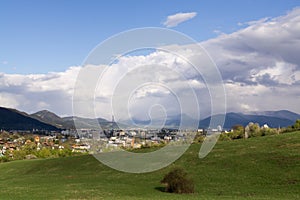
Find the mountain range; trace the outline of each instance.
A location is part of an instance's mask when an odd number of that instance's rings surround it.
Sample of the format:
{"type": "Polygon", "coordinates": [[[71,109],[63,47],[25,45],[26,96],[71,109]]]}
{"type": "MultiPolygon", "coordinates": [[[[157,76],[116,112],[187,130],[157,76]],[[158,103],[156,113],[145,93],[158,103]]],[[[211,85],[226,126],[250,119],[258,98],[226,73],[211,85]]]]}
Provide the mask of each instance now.
{"type": "Polygon", "coordinates": [[[69,116],[70,117],[60,117],[54,113],[46,110],[40,111],[32,114],[28,114],[24,112],[19,111],[15,109],[0,107],[0,129],[5,130],[17,130],[30,131],[34,129],[51,131],[55,131],[67,129],[75,129],[75,122],[77,128],[84,129],[95,129],[99,128],[98,122],[103,129],[108,129],[117,128],[117,124],[115,122],[111,122],[102,118],[93,119],[69,116]]]}
{"type": "Polygon", "coordinates": [[[60,117],[54,113],[51,112],[47,110],[43,110],[38,112],[37,112],[30,115],[30,117],[34,118],[45,123],[47,123],[61,129],[75,129],[75,125],[76,123],[76,128],[83,129],[98,129],[99,127],[99,123],[103,130],[104,129],[110,129],[114,128],[114,129],[118,128],[117,124],[114,122],[112,122],[102,118],[90,119],[92,118],[85,118],[74,116],[64,117],[60,117]]]}
{"type": "MultiPolygon", "coordinates": [[[[184,114],[182,115],[182,119],[185,123],[184,122],[185,126],[190,127],[195,127],[197,123],[199,128],[216,127],[223,124],[223,129],[231,129],[235,125],[241,125],[245,126],[249,124],[249,122],[257,123],[261,125],[267,124],[270,127],[275,128],[282,127],[286,127],[294,124],[297,119],[300,119],[300,115],[296,113],[286,110],[280,110],[278,111],[273,111],[251,112],[246,114],[242,113],[228,112],[230,113],[214,115],[203,119],[198,122],[194,119],[184,114]]],[[[175,116],[168,117],[165,121],[165,127],[180,127],[181,118],[180,114],[175,116]]],[[[163,121],[158,119],[143,121],[136,119],[132,120],[137,124],[141,126],[147,126],[150,124],[154,125],[159,124],[163,121]]]]}
{"type": "MultiPolygon", "coordinates": [[[[77,128],[86,129],[98,129],[100,123],[101,129],[117,129],[118,127],[117,122],[112,122],[102,118],[90,119],[92,118],[84,118],[75,116],[65,117],[61,117],[50,111],[44,110],[31,114],[8,108],[0,107],[0,129],[7,130],[31,130],[35,129],[42,130],[54,131],[66,129],[75,129],[75,122],[77,128]]],[[[229,129],[235,125],[239,124],[245,126],[250,122],[258,123],[262,125],[266,124],[271,127],[277,128],[278,127],[284,127],[293,125],[296,120],[300,118],[300,114],[285,110],[281,110],[279,111],[272,111],[252,112],[247,114],[230,112],[224,115],[214,115],[201,120],[199,122],[186,115],[182,116],[178,115],[169,117],[165,120],[165,127],[179,127],[181,117],[186,122],[187,126],[195,127],[198,123],[200,128],[208,128],[212,119],[215,123],[213,126],[221,125],[222,120],[225,119],[224,128],[229,129]]],[[[151,122],[151,121],[143,121],[136,119],[134,121],[137,125],[147,127],[151,122]]],[[[133,125],[128,121],[124,121],[121,127],[130,127],[133,125]]],[[[161,120],[156,119],[152,121],[152,125],[160,124],[161,120]]]]}
{"type": "Polygon", "coordinates": [[[59,130],[59,128],[50,124],[33,118],[29,115],[26,113],[18,111],[18,110],[0,107],[0,129],[5,130],[27,130],[31,131],[34,129],[42,130],[55,131],[59,130]]]}
{"type": "Polygon", "coordinates": [[[256,112],[245,114],[241,113],[237,113],[231,112],[224,115],[217,115],[210,117],[208,117],[204,119],[199,122],[199,127],[203,128],[207,128],[208,127],[211,120],[212,118],[217,123],[214,126],[218,125],[217,122],[221,122],[223,118],[225,120],[223,127],[223,128],[228,129],[232,128],[233,126],[238,124],[241,125],[245,126],[250,122],[257,123],[261,125],[267,124],[270,127],[276,128],[281,127],[286,127],[294,124],[297,119],[300,119],[300,115],[286,110],[281,110],[279,111],[272,111],[256,112]]]}

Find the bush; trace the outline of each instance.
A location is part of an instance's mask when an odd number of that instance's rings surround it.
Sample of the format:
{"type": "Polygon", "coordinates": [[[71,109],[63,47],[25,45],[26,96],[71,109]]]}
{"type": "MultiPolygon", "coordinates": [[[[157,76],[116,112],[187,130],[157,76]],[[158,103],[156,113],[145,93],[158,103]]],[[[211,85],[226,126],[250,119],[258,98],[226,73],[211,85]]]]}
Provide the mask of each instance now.
{"type": "Polygon", "coordinates": [[[7,158],[9,157],[4,156],[0,157],[0,163],[5,162],[7,162],[11,159],[7,158]]]}
{"type": "Polygon", "coordinates": [[[277,134],[277,131],[274,129],[266,128],[262,128],[261,130],[261,134],[262,136],[273,135],[277,134]]]}
{"type": "Polygon", "coordinates": [[[49,149],[45,147],[40,150],[36,152],[37,156],[37,157],[42,158],[48,158],[52,156],[52,154],[51,149],[49,149]]]}
{"type": "Polygon", "coordinates": [[[25,158],[26,154],[27,153],[23,150],[16,150],[12,152],[13,161],[14,160],[21,160],[25,158]]]}
{"type": "Polygon", "coordinates": [[[167,192],[174,193],[194,193],[194,183],[191,179],[187,177],[187,173],[181,168],[176,168],[172,170],[161,180],[161,183],[166,185],[165,191],[167,192]]]}
{"type": "Polygon", "coordinates": [[[241,125],[236,125],[232,127],[233,131],[228,133],[227,136],[228,136],[232,139],[239,139],[244,138],[244,127],[241,125]]]}
{"type": "Polygon", "coordinates": [[[227,133],[224,133],[220,134],[219,140],[222,141],[228,141],[232,140],[228,134],[227,133]]]}
{"type": "Polygon", "coordinates": [[[201,143],[204,141],[205,137],[204,135],[199,135],[197,134],[194,139],[194,143],[200,144],[201,143]]]}
{"type": "Polygon", "coordinates": [[[245,130],[247,130],[248,136],[249,137],[255,137],[262,136],[260,125],[257,123],[250,122],[246,127],[245,130]]]}

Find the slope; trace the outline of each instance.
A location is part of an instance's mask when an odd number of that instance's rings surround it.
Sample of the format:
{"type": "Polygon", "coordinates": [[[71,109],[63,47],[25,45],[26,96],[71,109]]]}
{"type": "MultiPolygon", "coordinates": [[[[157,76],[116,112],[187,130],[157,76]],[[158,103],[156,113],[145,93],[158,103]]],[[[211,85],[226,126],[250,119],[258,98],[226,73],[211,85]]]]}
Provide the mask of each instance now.
{"type": "Polygon", "coordinates": [[[59,129],[56,127],[32,118],[28,115],[25,113],[12,109],[11,109],[0,107],[0,129],[7,130],[30,130],[30,131],[34,129],[43,130],[54,131],[59,129]]]}
{"type": "MultiPolygon", "coordinates": [[[[282,127],[286,127],[290,125],[293,125],[295,121],[290,119],[273,116],[258,115],[250,114],[235,113],[231,112],[232,113],[227,113],[225,116],[225,120],[224,125],[223,127],[228,129],[232,128],[232,126],[239,124],[245,126],[250,122],[258,123],[261,125],[267,124],[269,126],[275,128],[282,127]]],[[[199,122],[199,127],[203,128],[207,128],[208,127],[212,117],[216,119],[216,121],[220,122],[220,124],[215,124],[217,125],[221,125],[222,119],[224,119],[224,115],[216,115],[214,116],[205,118],[199,122]]]]}
{"type": "Polygon", "coordinates": [[[0,197],[4,199],[106,199],[174,199],[271,199],[300,199],[300,161],[299,157],[300,147],[300,132],[286,134],[223,142],[219,142],[208,156],[203,159],[198,158],[199,145],[194,143],[180,159],[170,166],[155,172],[144,174],[131,174],[119,172],[109,168],[99,162],[92,156],[82,156],[54,159],[19,161],[0,164],[0,197]],[[162,192],[162,186],[159,182],[168,171],[175,166],[181,166],[194,178],[197,193],[189,195],[179,195],[162,192]]]}

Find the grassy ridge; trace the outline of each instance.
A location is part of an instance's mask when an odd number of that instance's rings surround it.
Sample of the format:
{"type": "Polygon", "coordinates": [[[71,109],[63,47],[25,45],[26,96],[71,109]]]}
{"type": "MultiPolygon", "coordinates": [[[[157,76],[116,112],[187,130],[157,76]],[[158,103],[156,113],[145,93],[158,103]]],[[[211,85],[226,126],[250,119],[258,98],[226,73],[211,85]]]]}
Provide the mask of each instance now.
{"type": "Polygon", "coordinates": [[[195,144],[178,160],[171,166],[155,172],[144,174],[131,174],[119,172],[102,165],[92,155],[40,160],[17,161],[0,164],[0,199],[300,199],[300,132],[288,133],[288,134],[254,138],[240,140],[219,142],[208,156],[203,159],[198,158],[199,145],[195,144]],[[161,192],[161,186],[159,182],[173,166],[181,166],[193,177],[196,187],[196,193],[191,195],[180,195],[161,192]]]}

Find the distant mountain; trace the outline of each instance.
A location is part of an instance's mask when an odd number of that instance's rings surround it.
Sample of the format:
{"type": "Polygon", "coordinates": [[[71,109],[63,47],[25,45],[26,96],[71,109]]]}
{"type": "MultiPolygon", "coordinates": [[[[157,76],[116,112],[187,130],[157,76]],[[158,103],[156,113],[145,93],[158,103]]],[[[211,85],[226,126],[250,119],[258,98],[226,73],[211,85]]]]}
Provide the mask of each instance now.
{"type": "Polygon", "coordinates": [[[76,124],[76,128],[79,129],[99,129],[99,125],[100,125],[102,129],[118,129],[117,123],[116,122],[112,122],[102,118],[90,119],[92,118],[85,118],[72,116],[70,117],[66,117],[62,118],[65,125],[73,125],[73,128],[75,128],[74,122],[76,124]]]}
{"type": "Polygon", "coordinates": [[[44,130],[53,131],[60,130],[56,127],[38,120],[33,118],[29,115],[26,113],[18,111],[18,110],[0,107],[0,129],[7,130],[28,130],[32,131],[33,129],[44,130]]]}
{"type": "MultiPolygon", "coordinates": [[[[27,113],[12,109],[0,107],[0,129],[9,130],[30,130],[34,129],[45,130],[75,129],[75,122],[76,124],[76,128],[85,129],[99,129],[99,123],[102,129],[118,129],[118,123],[122,128],[135,127],[149,127],[149,123],[152,127],[161,127],[162,119],[154,119],[151,124],[151,121],[145,121],[134,119],[134,123],[128,120],[120,123],[112,122],[102,118],[98,118],[94,119],[71,116],[69,117],[60,117],[54,113],[46,110],[41,111],[28,115],[27,113]]],[[[211,120],[216,123],[211,127],[216,127],[221,124],[225,116],[224,128],[229,129],[238,124],[245,126],[250,122],[258,123],[262,125],[266,124],[271,127],[277,128],[278,127],[285,127],[291,125],[293,125],[296,119],[300,119],[300,115],[286,110],[281,110],[279,111],[274,111],[252,112],[248,114],[230,112],[225,115],[216,115],[203,119],[199,122],[186,115],[168,116],[163,126],[171,128],[179,128],[181,119],[185,125],[183,128],[197,127],[198,123],[200,128],[207,128],[211,120]]]]}
{"type": "Polygon", "coordinates": [[[279,118],[288,119],[294,122],[298,119],[300,119],[300,115],[296,113],[286,110],[281,110],[277,111],[272,111],[252,112],[249,114],[260,115],[272,117],[277,117],[279,118]]]}
{"type": "MultiPolygon", "coordinates": [[[[233,113],[233,112],[225,114],[225,119],[224,128],[229,129],[238,124],[245,126],[250,122],[259,123],[262,127],[262,125],[266,124],[271,127],[277,128],[278,127],[286,127],[290,125],[293,125],[296,119],[300,119],[300,115],[293,113],[289,111],[265,111],[267,112],[263,112],[256,114],[251,114],[233,113]]],[[[222,120],[221,120],[224,116],[224,115],[214,115],[216,116],[209,117],[204,119],[199,122],[199,127],[203,128],[207,128],[209,125],[211,119],[214,118],[216,122],[214,125],[215,128],[222,120]]]]}
{"type": "Polygon", "coordinates": [[[51,112],[47,110],[43,110],[32,114],[30,116],[36,119],[41,121],[52,125],[62,129],[76,129],[76,128],[83,129],[98,129],[100,123],[101,128],[104,129],[116,129],[118,128],[116,123],[115,122],[111,122],[105,119],[101,118],[94,119],[78,117],[74,116],[64,117],[62,118],[51,112]],[[75,123],[76,123],[76,127],[75,127],[75,123]]]}
{"type": "Polygon", "coordinates": [[[180,125],[182,129],[186,128],[197,127],[198,123],[198,121],[189,116],[185,114],[181,114],[183,115],[179,115],[169,116],[165,119],[160,119],[158,118],[150,120],[140,120],[136,118],[133,118],[133,120],[128,120],[122,121],[122,124],[126,124],[129,127],[144,127],[159,128],[163,127],[170,128],[178,128],[180,125]]]}
{"type": "MultiPolygon", "coordinates": [[[[300,119],[300,115],[286,110],[280,111],[269,111],[259,112],[247,114],[230,112],[225,115],[221,115],[221,114],[208,117],[204,119],[200,120],[199,125],[200,128],[207,128],[211,125],[211,127],[216,127],[224,122],[224,128],[229,129],[238,124],[245,126],[250,122],[259,123],[262,127],[262,125],[266,124],[270,127],[275,127],[273,128],[282,127],[286,127],[290,125],[293,125],[296,119],[300,119]],[[210,124],[211,121],[215,124],[210,124]]],[[[164,127],[168,127],[177,128],[179,127],[181,121],[181,115],[169,116],[165,121],[164,127]]],[[[161,127],[161,123],[164,122],[162,119],[155,119],[151,122],[150,120],[145,121],[136,119],[133,119],[133,122],[137,125],[147,127],[150,123],[154,127],[161,127]]],[[[183,114],[182,119],[184,121],[185,127],[181,128],[192,128],[197,127],[198,122],[194,119],[188,116],[183,114]]],[[[129,126],[134,123],[128,121],[123,121],[129,126]]]]}
{"type": "Polygon", "coordinates": [[[59,128],[65,128],[65,124],[63,123],[63,119],[55,114],[47,110],[44,110],[37,112],[30,115],[32,118],[36,119],[45,123],[47,123],[59,128]]]}

